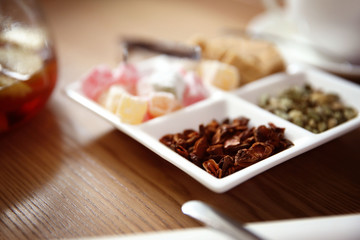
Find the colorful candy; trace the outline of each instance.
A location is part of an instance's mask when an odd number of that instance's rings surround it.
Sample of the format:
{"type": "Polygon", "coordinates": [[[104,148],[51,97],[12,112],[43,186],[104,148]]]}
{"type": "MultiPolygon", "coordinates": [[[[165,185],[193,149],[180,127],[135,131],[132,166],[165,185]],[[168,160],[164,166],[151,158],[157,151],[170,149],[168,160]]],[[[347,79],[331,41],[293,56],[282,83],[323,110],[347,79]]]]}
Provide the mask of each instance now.
{"type": "Polygon", "coordinates": [[[113,70],[107,66],[103,65],[98,66],[92,69],[84,78],[82,88],[83,91],[86,96],[96,101],[98,101],[99,98],[104,91],[108,90],[109,87],[115,84],[122,85],[130,94],[135,94],[136,85],[138,80],[138,75],[135,67],[129,64],[121,64],[113,70]]]}
{"type": "Polygon", "coordinates": [[[99,100],[99,103],[105,107],[105,108],[114,113],[115,113],[118,105],[123,95],[127,93],[127,91],[120,85],[114,84],[114,85],[110,87],[108,91],[104,94],[103,94],[99,100]]]}
{"type": "Polygon", "coordinates": [[[183,95],[182,102],[184,106],[187,106],[193,104],[206,98],[207,96],[207,92],[205,88],[204,87],[202,80],[198,75],[191,71],[192,72],[187,72],[184,77],[185,85],[185,89],[183,93],[183,95]]]}
{"type": "Polygon", "coordinates": [[[115,82],[121,85],[130,93],[134,95],[136,95],[136,90],[139,79],[138,73],[136,67],[131,64],[120,64],[118,67],[113,70],[113,77],[115,82]]]}
{"type": "Polygon", "coordinates": [[[168,69],[162,69],[159,71],[157,71],[148,78],[147,80],[150,84],[151,85],[154,92],[168,92],[174,94],[176,98],[180,100],[181,101],[185,87],[185,83],[183,75],[178,71],[170,68],[168,69]]]}
{"type": "Polygon", "coordinates": [[[181,108],[181,105],[177,99],[175,98],[174,94],[167,92],[155,92],[150,96],[149,103],[149,113],[151,117],[158,117],[169,113],[181,108]]]}
{"type": "Polygon", "coordinates": [[[227,64],[216,60],[204,60],[200,65],[200,72],[202,77],[204,81],[219,88],[227,91],[232,90],[240,86],[240,76],[237,68],[232,65],[227,64]]]}
{"type": "Polygon", "coordinates": [[[112,73],[111,69],[107,66],[103,65],[101,65],[92,69],[84,78],[84,80],[82,86],[82,90],[86,96],[93,100],[97,101],[101,94],[109,87],[115,82],[112,73]]]}
{"type": "Polygon", "coordinates": [[[92,69],[84,78],[82,84],[82,89],[85,95],[91,99],[97,102],[120,118],[122,122],[132,124],[138,124],[149,119],[162,116],[177,110],[181,108],[195,103],[207,97],[207,92],[200,77],[196,75],[194,71],[187,71],[177,66],[172,68],[170,65],[158,65],[151,70],[146,69],[145,73],[140,70],[133,65],[127,64],[121,64],[113,70],[106,66],[98,66],[92,69]]]}
{"type": "Polygon", "coordinates": [[[119,116],[120,120],[125,123],[134,124],[138,124],[142,123],[145,117],[147,110],[147,101],[138,97],[125,93],[120,98],[115,111],[115,115],[119,116]]]}

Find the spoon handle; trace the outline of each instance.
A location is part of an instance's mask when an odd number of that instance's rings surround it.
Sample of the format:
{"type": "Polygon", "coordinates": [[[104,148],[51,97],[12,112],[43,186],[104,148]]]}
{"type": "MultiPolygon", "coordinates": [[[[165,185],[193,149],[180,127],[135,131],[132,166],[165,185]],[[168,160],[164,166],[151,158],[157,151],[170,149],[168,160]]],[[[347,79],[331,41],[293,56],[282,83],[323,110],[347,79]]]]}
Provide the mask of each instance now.
{"type": "Polygon", "coordinates": [[[163,41],[143,38],[137,37],[123,37],[121,40],[124,61],[126,62],[128,58],[129,51],[135,48],[149,50],[151,51],[169,55],[179,57],[192,59],[196,60],[200,60],[201,56],[201,48],[198,46],[192,46],[175,42],[167,41],[163,41]]]}
{"type": "Polygon", "coordinates": [[[240,224],[217,210],[202,202],[193,200],[185,203],[182,207],[182,212],[187,215],[203,223],[208,226],[225,233],[231,236],[235,239],[250,240],[257,240],[262,239],[246,229],[240,224]]]}

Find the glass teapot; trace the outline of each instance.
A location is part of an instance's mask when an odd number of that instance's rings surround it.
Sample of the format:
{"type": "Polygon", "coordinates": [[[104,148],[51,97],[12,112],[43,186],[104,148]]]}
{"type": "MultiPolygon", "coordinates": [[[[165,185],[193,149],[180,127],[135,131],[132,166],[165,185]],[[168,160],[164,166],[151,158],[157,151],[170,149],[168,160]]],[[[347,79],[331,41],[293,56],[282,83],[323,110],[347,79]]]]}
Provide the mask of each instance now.
{"type": "Polygon", "coordinates": [[[0,3],[0,134],[9,130],[22,124],[34,116],[45,105],[55,86],[57,77],[57,63],[53,46],[38,4],[35,0],[1,0],[0,3]]]}

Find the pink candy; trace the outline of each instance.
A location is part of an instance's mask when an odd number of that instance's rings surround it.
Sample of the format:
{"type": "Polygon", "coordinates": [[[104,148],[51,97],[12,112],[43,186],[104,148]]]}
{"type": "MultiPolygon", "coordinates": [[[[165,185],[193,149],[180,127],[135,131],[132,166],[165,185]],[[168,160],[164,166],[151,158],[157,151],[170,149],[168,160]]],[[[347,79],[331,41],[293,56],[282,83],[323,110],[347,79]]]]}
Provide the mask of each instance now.
{"type": "Polygon", "coordinates": [[[204,86],[200,77],[198,76],[193,72],[187,72],[184,77],[185,83],[185,90],[183,94],[183,100],[182,102],[184,106],[187,106],[193,104],[206,98],[207,96],[207,91],[204,86]]]}
{"type": "Polygon", "coordinates": [[[113,77],[115,82],[121,85],[131,94],[136,95],[136,89],[139,78],[137,70],[133,65],[129,64],[120,64],[113,72],[113,77]]]}
{"type": "Polygon", "coordinates": [[[101,65],[92,69],[84,78],[84,80],[82,86],[82,90],[86,96],[94,100],[96,100],[100,97],[101,93],[113,83],[113,79],[111,70],[106,66],[101,65]]]}
{"type": "Polygon", "coordinates": [[[83,80],[82,89],[85,95],[93,100],[97,101],[103,92],[107,90],[108,88],[114,84],[119,84],[123,86],[129,93],[134,94],[136,93],[136,85],[138,80],[138,76],[137,71],[135,67],[129,64],[120,64],[117,68],[112,71],[110,68],[104,65],[101,65],[94,68],[85,76],[83,80]]]}

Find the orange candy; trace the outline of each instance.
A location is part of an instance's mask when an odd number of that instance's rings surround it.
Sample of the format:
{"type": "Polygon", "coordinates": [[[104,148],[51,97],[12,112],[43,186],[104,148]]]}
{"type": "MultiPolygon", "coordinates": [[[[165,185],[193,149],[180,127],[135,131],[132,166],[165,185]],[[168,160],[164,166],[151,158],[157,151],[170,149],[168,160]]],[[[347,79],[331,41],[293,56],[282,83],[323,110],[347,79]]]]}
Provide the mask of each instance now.
{"type": "Polygon", "coordinates": [[[167,92],[154,92],[151,96],[149,100],[149,104],[148,106],[150,115],[153,117],[158,117],[167,114],[176,110],[180,108],[181,107],[180,103],[176,100],[174,94],[167,92]]]}

